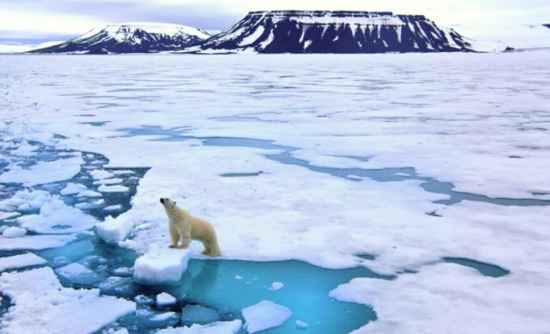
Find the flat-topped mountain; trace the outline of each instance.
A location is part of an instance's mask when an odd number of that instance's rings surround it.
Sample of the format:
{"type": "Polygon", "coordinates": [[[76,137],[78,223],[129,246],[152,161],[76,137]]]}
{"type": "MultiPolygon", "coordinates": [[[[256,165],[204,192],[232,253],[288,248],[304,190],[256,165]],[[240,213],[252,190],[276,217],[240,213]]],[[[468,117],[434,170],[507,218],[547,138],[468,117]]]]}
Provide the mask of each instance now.
{"type": "Polygon", "coordinates": [[[199,46],[203,50],[250,50],[262,53],[375,53],[398,52],[445,52],[472,51],[471,46],[463,36],[451,29],[441,29],[432,21],[421,15],[395,15],[389,12],[337,11],[260,11],[252,12],[226,31],[211,37],[199,46]]]}
{"type": "Polygon", "coordinates": [[[126,23],[124,24],[115,24],[97,28],[83,35],[70,40],[66,42],[45,48],[30,51],[30,53],[70,53],[93,54],[124,53],[151,53],[163,51],[171,51],[180,50],[190,46],[197,45],[211,36],[202,30],[186,26],[161,23],[126,23]]]}

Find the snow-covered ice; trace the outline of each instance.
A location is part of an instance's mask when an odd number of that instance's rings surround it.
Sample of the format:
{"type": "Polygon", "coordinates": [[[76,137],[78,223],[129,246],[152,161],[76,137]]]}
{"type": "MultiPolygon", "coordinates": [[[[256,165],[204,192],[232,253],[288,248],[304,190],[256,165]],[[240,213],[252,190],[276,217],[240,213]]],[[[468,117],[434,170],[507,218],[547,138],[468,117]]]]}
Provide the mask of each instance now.
{"type": "Polygon", "coordinates": [[[242,320],[234,320],[232,321],[220,321],[205,325],[195,324],[189,327],[176,327],[178,328],[170,327],[157,331],[157,334],[237,334],[242,327],[242,320]]]}
{"type": "Polygon", "coordinates": [[[264,300],[257,304],[248,307],[242,310],[242,313],[245,320],[245,327],[249,333],[254,333],[282,325],[287,320],[292,316],[292,312],[287,308],[281,305],[276,304],[270,301],[264,300]]]}
{"type": "Polygon", "coordinates": [[[269,290],[276,291],[282,289],[284,287],[284,283],[280,282],[273,282],[271,286],[270,285],[269,290]]]}
{"type": "Polygon", "coordinates": [[[0,291],[11,299],[14,305],[10,307],[9,311],[2,319],[2,332],[7,334],[24,333],[48,334],[53,333],[89,333],[97,331],[121,317],[135,310],[135,304],[123,299],[99,295],[99,289],[84,290],[86,289],[76,290],[62,287],[51,268],[42,268],[19,273],[3,273],[0,277],[0,291]]]}
{"type": "Polygon", "coordinates": [[[158,307],[162,307],[175,304],[177,300],[176,299],[176,298],[167,293],[164,292],[156,296],[156,304],[158,307]]]}
{"type": "Polygon", "coordinates": [[[0,272],[11,269],[23,268],[33,266],[45,264],[48,261],[32,253],[25,253],[25,254],[6,257],[0,258],[0,272]]]}
{"type": "MultiPolygon", "coordinates": [[[[550,216],[550,188],[546,179],[550,164],[549,142],[550,68],[547,51],[499,54],[281,55],[186,56],[183,63],[181,57],[122,56],[105,60],[97,57],[0,57],[2,84],[0,127],[0,153],[8,159],[0,164],[5,182],[0,203],[1,218],[37,233],[89,233],[91,222],[63,221],[41,210],[48,203],[58,203],[63,217],[75,206],[65,197],[127,183],[93,182],[125,177],[109,168],[147,168],[131,201],[131,208],[124,206],[119,216],[97,223],[97,234],[112,247],[130,247],[146,259],[155,257],[150,245],[169,245],[165,214],[157,199],[162,196],[174,198],[193,214],[209,220],[216,229],[224,260],[272,261],[294,259],[331,269],[361,266],[396,277],[392,280],[358,277],[327,289],[335,299],[373,306],[377,318],[356,331],[361,332],[443,331],[449,327],[461,333],[477,331],[482,323],[484,333],[542,333],[550,327],[550,323],[540,311],[550,307],[545,297],[550,277],[550,248],[546,217],[550,216]],[[33,165],[32,157],[42,153],[35,142],[104,155],[109,161],[89,163],[98,168],[81,169],[82,159],[92,159],[94,154],[48,157],[33,165]],[[442,259],[465,258],[498,265],[511,273],[501,277],[487,277],[474,270],[442,259]],[[63,190],[68,182],[86,185],[86,189],[60,197],[46,188],[63,190]],[[70,180],[77,170],[94,172],[93,180],[70,180]],[[450,191],[469,195],[449,204],[450,191]],[[249,177],[222,177],[226,174],[259,172],[249,177]],[[387,172],[392,175],[391,181],[369,176],[387,172]]],[[[0,250],[11,251],[61,247],[77,238],[71,235],[29,235],[13,239],[0,236],[0,250]]],[[[274,298],[294,290],[285,277],[262,282],[261,290],[274,298]],[[277,292],[268,290],[276,279],[286,284],[277,292]]],[[[163,260],[158,268],[146,261],[142,271],[153,277],[170,266],[178,277],[184,266],[179,257],[169,266],[163,260]]],[[[193,240],[188,251],[176,250],[181,255],[203,260],[201,243],[193,240]]],[[[236,284],[255,283],[248,274],[233,272],[230,278],[236,284]]],[[[106,206],[116,205],[112,199],[130,192],[101,192],[106,206]]],[[[96,199],[75,196],[83,210],[96,199]]],[[[316,321],[297,313],[296,319],[308,323],[310,332],[316,321]]],[[[10,310],[3,319],[24,317],[10,310]]]]}
{"type": "Polygon", "coordinates": [[[134,279],[138,282],[145,284],[175,284],[179,281],[186,270],[188,262],[190,258],[190,251],[187,249],[171,249],[166,246],[166,248],[151,247],[150,251],[136,260],[134,267],[134,279]]]}
{"type": "Polygon", "coordinates": [[[6,238],[20,238],[25,236],[27,232],[27,230],[23,228],[15,227],[9,227],[2,232],[2,235],[6,238]]]}

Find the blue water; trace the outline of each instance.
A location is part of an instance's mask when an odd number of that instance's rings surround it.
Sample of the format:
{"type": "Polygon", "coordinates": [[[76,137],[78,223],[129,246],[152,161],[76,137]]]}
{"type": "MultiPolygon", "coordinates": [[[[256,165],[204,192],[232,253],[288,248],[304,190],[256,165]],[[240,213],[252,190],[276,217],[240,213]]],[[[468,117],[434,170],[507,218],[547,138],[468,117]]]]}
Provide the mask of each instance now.
{"type": "Polygon", "coordinates": [[[446,262],[458,264],[464,266],[472,268],[476,270],[481,274],[485,276],[497,278],[510,274],[510,271],[499,266],[479,261],[465,258],[460,258],[446,257],[442,259],[446,262]]]}

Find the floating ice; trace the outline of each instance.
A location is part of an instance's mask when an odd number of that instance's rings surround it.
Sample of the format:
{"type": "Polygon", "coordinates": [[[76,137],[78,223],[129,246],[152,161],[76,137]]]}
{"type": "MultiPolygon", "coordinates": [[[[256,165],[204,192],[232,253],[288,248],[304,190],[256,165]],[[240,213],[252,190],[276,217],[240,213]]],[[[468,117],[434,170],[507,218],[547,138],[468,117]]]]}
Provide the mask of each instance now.
{"type": "Polygon", "coordinates": [[[3,273],[0,277],[0,291],[9,297],[14,305],[9,308],[8,313],[2,318],[2,330],[7,333],[30,333],[39,334],[62,333],[88,333],[97,332],[120,317],[135,311],[135,303],[126,300],[107,296],[99,296],[99,289],[84,289],[76,290],[62,287],[51,268],[47,267],[24,272],[12,273],[3,273]]]}
{"type": "Polygon", "coordinates": [[[134,279],[138,282],[149,285],[158,284],[174,284],[178,282],[187,268],[187,264],[190,258],[190,251],[187,249],[171,249],[166,247],[162,249],[152,249],[147,253],[136,260],[134,267],[134,279]]]}
{"type": "Polygon", "coordinates": [[[83,185],[79,184],[71,183],[67,183],[67,184],[60,192],[61,195],[71,195],[78,194],[88,189],[87,188],[87,187],[83,185]]]}
{"type": "Polygon", "coordinates": [[[133,221],[129,219],[125,216],[120,216],[116,218],[116,219],[110,216],[105,219],[105,221],[96,225],[96,229],[99,237],[107,243],[112,244],[116,244],[120,241],[124,240],[130,233],[134,225],[133,221]]]}
{"type": "Polygon", "coordinates": [[[280,282],[273,282],[271,286],[270,285],[269,290],[276,291],[282,289],[284,287],[284,283],[280,282]]]}
{"type": "Polygon", "coordinates": [[[158,307],[162,307],[175,304],[177,302],[176,298],[171,295],[167,293],[164,292],[156,296],[156,304],[158,307]]]}
{"type": "Polygon", "coordinates": [[[93,198],[102,197],[103,195],[99,192],[98,192],[91,190],[85,190],[87,191],[83,191],[78,194],[78,197],[88,197],[93,198]]]}
{"type": "Polygon", "coordinates": [[[26,236],[22,238],[0,238],[0,250],[40,250],[59,247],[63,246],[67,244],[76,239],[75,235],[34,235],[32,236],[26,236]]]}
{"type": "Polygon", "coordinates": [[[7,257],[0,258],[0,272],[10,269],[15,269],[27,267],[32,266],[45,264],[47,261],[40,257],[32,253],[25,253],[27,254],[18,255],[7,257]]]}
{"type": "Polygon", "coordinates": [[[46,191],[40,190],[31,190],[26,189],[16,192],[11,198],[1,201],[0,202],[0,208],[2,208],[10,211],[20,207],[26,205],[28,209],[38,210],[46,203],[51,201],[52,197],[50,193],[46,191]]]}
{"type": "Polygon", "coordinates": [[[198,324],[202,325],[215,322],[219,320],[219,316],[218,312],[214,309],[197,305],[186,305],[182,310],[181,321],[183,325],[189,326],[193,324],[198,324]]]}
{"type": "Polygon", "coordinates": [[[115,277],[108,277],[105,281],[101,282],[98,286],[102,294],[106,295],[110,295],[126,297],[132,297],[136,292],[133,282],[131,278],[115,277]]]}
{"type": "Polygon", "coordinates": [[[23,228],[15,227],[10,227],[6,229],[5,229],[2,234],[5,238],[20,238],[25,236],[27,232],[27,230],[23,228]]]}
{"type": "Polygon", "coordinates": [[[78,263],[73,263],[66,266],[55,269],[56,272],[67,280],[74,284],[87,285],[93,285],[98,283],[104,280],[106,278],[103,276],[98,274],[84,266],[78,263]]]}
{"type": "Polygon", "coordinates": [[[117,178],[113,178],[109,179],[104,179],[98,180],[93,182],[94,185],[107,185],[118,184],[123,182],[123,179],[117,178]]]}
{"type": "Polygon", "coordinates": [[[302,321],[298,320],[295,322],[296,328],[301,329],[306,329],[310,326],[308,324],[302,321]]]}
{"type": "Polygon", "coordinates": [[[157,334],[237,334],[242,327],[242,320],[234,320],[232,321],[223,321],[215,322],[210,324],[204,325],[195,324],[190,327],[176,327],[178,328],[170,327],[157,331],[157,334]]]}
{"type": "Polygon", "coordinates": [[[114,174],[104,170],[96,169],[91,171],[90,172],[90,173],[94,180],[101,180],[108,179],[114,177],[114,174]]]}
{"type": "Polygon", "coordinates": [[[37,185],[51,183],[70,179],[80,172],[81,166],[84,162],[80,157],[74,158],[61,159],[47,162],[43,161],[39,161],[34,165],[27,169],[16,166],[0,175],[0,183],[23,183],[24,186],[29,187],[37,185]]]}
{"type": "Polygon", "coordinates": [[[125,186],[119,185],[110,186],[104,185],[100,185],[97,189],[101,192],[125,192],[129,191],[129,188],[125,186]]]}
{"type": "Polygon", "coordinates": [[[5,220],[16,217],[20,215],[20,213],[16,212],[6,212],[0,211],[0,220],[5,220]]]}
{"type": "Polygon", "coordinates": [[[96,223],[95,219],[79,210],[65,204],[58,196],[54,196],[50,201],[44,203],[40,209],[39,214],[24,216],[17,219],[21,226],[34,232],[55,234],[81,232],[85,231],[93,227],[96,223]]]}
{"type": "Polygon", "coordinates": [[[249,333],[253,333],[276,327],[281,325],[291,317],[292,313],[289,309],[285,307],[266,300],[264,300],[257,304],[246,308],[241,311],[245,320],[245,327],[249,333]]]}

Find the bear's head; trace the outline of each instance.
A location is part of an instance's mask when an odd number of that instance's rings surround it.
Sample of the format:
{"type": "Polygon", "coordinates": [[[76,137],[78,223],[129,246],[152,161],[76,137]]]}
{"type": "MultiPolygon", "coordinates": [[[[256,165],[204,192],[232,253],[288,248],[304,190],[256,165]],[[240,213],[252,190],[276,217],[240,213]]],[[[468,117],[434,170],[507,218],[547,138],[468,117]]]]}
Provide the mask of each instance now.
{"type": "Polygon", "coordinates": [[[166,209],[171,209],[175,208],[176,204],[176,202],[171,200],[168,198],[160,198],[160,202],[165,208],[166,209]]]}

